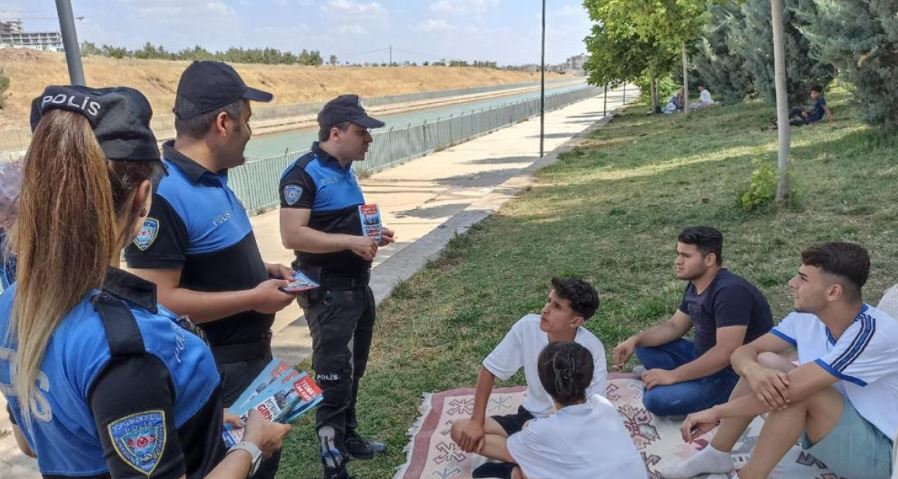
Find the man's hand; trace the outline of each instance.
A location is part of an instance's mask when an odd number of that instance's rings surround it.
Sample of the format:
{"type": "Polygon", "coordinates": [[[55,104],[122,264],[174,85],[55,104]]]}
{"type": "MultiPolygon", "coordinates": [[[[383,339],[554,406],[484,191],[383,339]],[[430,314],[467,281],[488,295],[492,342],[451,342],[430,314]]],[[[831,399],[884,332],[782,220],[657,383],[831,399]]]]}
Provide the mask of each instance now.
{"type": "Polygon", "coordinates": [[[470,453],[480,453],[484,445],[485,433],[483,424],[471,419],[462,429],[460,440],[458,444],[463,451],[470,453]]]}
{"type": "Polygon", "coordinates": [[[791,403],[791,396],[789,390],[789,378],[787,373],[782,371],[766,368],[760,365],[753,365],[745,371],[745,377],[757,399],[763,403],[768,410],[776,411],[784,409],[791,403]]]}
{"type": "Polygon", "coordinates": [[[282,279],[289,281],[293,281],[293,272],[292,268],[285,265],[274,263],[265,263],[266,269],[269,278],[282,279]]]}
{"type": "Polygon", "coordinates": [[[372,261],[376,254],[378,247],[373,238],[366,236],[352,236],[349,241],[349,249],[355,254],[367,261],[372,261]]]}
{"type": "Polygon", "coordinates": [[[809,113],[807,111],[803,111],[802,113],[801,111],[801,116],[804,118],[808,118],[809,113]]]}
{"type": "Polygon", "coordinates": [[[720,418],[717,412],[713,407],[705,410],[688,415],[680,427],[682,439],[686,442],[691,442],[712,429],[719,424],[720,418]]]}
{"type": "Polygon", "coordinates": [[[661,369],[652,369],[643,374],[642,379],[646,386],[646,389],[649,390],[660,385],[668,385],[680,382],[673,371],[661,369]]]}
{"type": "Polygon", "coordinates": [[[295,294],[288,294],[278,289],[288,284],[288,280],[276,279],[269,279],[259,284],[252,290],[255,300],[253,309],[261,313],[268,314],[274,314],[288,306],[295,297],[295,294]]]}
{"type": "Polygon", "coordinates": [[[382,247],[395,242],[395,235],[394,231],[388,228],[384,227],[382,229],[381,241],[378,246],[382,247]]]}
{"type": "Polygon", "coordinates": [[[613,358],[615,366],[619,371],[634,353],[636,346],[636,339],[634,335],[626,340],[618,344],[613,350],[613,358]]]}

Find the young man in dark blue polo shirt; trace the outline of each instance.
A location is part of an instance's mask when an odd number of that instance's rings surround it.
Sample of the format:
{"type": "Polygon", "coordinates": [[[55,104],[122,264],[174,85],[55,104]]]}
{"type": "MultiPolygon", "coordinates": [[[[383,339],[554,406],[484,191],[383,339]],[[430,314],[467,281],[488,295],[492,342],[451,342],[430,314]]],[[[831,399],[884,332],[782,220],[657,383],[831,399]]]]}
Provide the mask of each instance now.
{"type": "MultiPolygon", "coordinates": [[[[176,313],[188,316],[204,330],[221,374],[224,406],[229,407],[271,359],[270,340],[274,314],[288,305],[295,297],[278,290],[293,277],[290,267],[263,262],[245,209],[227,183],[227,170],[244,163],[243,149],[252,135],[248,122],[251,115],[250,101],[271,101],[272,94],[247,87],[235,70],[225,63],[202,61],[191,64],[181,76],[174,108],[176,139],[163,145],[163,155],[168,175],[162,180],[154,197],[150,213],[140,233],[126,251],[127,263],[134,273],[156,284],[159,302],[176,313]]],[[[277,470],[279,454],[263,463],[254,478],[272,478],[277,470]]]]}
{"type": "Polygon", "coordinates": [[[316,411],[316,427],[321,447],[325,479],[348,479],[345,464],[350,457],[367,459],[386,451],[386,445],[359,437],[355,408],[360,380],[366,368],[375,319],[374,297],[368,284],[371,262],[379,247],[393,242],[393,231],[384,227],[380,244],[362,233],[359,206],[366,202],[351,167],[354,161],[363,161],[372,138],[367,129],[383,127],[384,123],[368,116],[357,95],[343,95],[327,103],[318,115],[319,141],[313,144],[311,152],[301,157],[284,172],[279,187],[281,202],[281,234],[284,245],[297,253],[294,268],[302,271],[321,285],[318,289],[299,295],[298,302],[303,309],[313,340],[313,366],[316,371],[316,381],[323,391],[323,401],[316,411]]]}
{"type": "Polygon", "coordinates": [[[666,322],[628,338],[613,349],[615,364],[620,368],[634,352],[645,370],[641,374],[646,386],[643,403],[649,411],[660,416],[681,416],[726,402],[739,377],[731,368],[730,357],[737,348],[769,332],[773,325],[771,310],[764,296],[753,284],[721,267],[723,239],[722,233],[713,227],[700,226],[686,228],[679,234],[676,247],[677,257],[675,262],[677,278],[688,282],[678,311],[666,322]],[[694,342],[681,338],[694,327],[694,342]]]}
{"type": "Polygon", "coordinates": [[[828,120],[832,120],[832,114],[826,105],[826,101],[823,95],[821,86],[816,85],[811,87],[810,92],[810,96],[813,103],[810,109],[806,109],[799,107],[792,108],[789,113],[790,125],[795,126],[801,126],[817,122],[825,118],[828,120]]]}

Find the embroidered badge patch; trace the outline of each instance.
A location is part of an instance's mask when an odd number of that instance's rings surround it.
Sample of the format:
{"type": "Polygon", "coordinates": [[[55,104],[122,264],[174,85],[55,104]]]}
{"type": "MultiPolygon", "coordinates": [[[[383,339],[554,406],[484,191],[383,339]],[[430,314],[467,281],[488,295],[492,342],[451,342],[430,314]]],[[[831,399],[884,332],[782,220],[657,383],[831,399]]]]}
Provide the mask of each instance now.
{"type": "Polygon", "coordinates": [[[133,242],[137,248],[143,251],[147,250],[154,242],[158,235],[160,224],[158,220],[152,217],[148,217],[137,236],[135,238],[133,242]]]}
{"type": "Polygon", "coordinates": [[[284,189],[284,195],[286,203],[291,206],[297,203],[303,191],[302,187],[295,185],[287,185],[284,189]]]}
{"type": "Polygon", "coordinates": [[[139,472],[148,476],[151,475],[160,462],[166,444],[165,413],[161,410],[151,410],[128,416],[108,424],[108,431],[116,452],[123,461],[139,472]]]}

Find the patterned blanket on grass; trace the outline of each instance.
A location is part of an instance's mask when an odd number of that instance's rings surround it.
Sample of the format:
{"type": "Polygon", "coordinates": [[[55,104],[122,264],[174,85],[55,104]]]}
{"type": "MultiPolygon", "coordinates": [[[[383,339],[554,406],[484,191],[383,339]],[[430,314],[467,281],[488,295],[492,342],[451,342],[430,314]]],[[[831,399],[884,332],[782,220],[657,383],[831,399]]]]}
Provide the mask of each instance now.
{"type": "MultiPolygon", "coordinates": [[[[453,420],[470,417],[473,404],[473,389],[455,389],[426,396],[421,407],[422,415],[410,432],[411,441],[407,448],[407,461],[399,470],[393,479],[470,479],[472,470],[485,461],[479,455],[462,452],[448,436],[453,420]]],[[[679,431],[679,423],[656,417],[644,409],[642,402],[643,383],[631,375],[612,375],[609,379],[607,397],[616,407],[630,435],[644,459],[651,479],[663,479],[658,469],[666,465],[687,458],[707,445],[713,430],[692,444],[683,443],[679,431]]],[[[837,475],[827,471],[824,464],[796,447],[789,452],[771,477],[782,479],[840,479],[837,475]]],[[[497,389],[492,395],[488,407],[488,415],[514,413],[526,395],[523,387],[497,389]]],[[[734,449],[733,457],[735,468],[742,468],[759,435],[763,420],[758,417],[734,449]]]]}

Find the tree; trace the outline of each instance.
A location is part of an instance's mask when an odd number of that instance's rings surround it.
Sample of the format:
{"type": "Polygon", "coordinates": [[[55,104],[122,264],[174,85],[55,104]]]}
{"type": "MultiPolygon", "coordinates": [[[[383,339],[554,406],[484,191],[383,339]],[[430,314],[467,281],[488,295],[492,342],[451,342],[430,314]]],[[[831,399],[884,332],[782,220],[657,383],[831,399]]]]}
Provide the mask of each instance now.
{"type": "Polygon", "coordinates": [[[898,128],[898,89],[895,82],[898,73],[898,0],[804,0],[795,11],[802,22],[801,30],[811,43],[810,55],[821,63],[834,64],[852,85],[854,99],[860,110],[865,121],[871,124],[882,124],[892,128],[898,128]]]}
{"type": "MultiPolygon", "coordinates": [[[[807,101],[809,88],[816,84],[826,87],[833,79],[835,71],[833,65],[815,60],[811,55],[812,47],[810,39],[801,32],[808,25],[794,14],[799,4],[808,0],[782,0],[783,35],[786,63],[786,87],[790,104],[800,104],[807,101]]],[[[743,9],[745,20],[745,27],[738,35],[737,41],[751,71],[755,79],[755,88],[762,97],[769,102],[775,101],[775,79],[773,63],[773,39],[771,25],[771,8],[769,0],[746,0],[743,9]]]]}
{"type": "Polygon", "coordinates": [[[779,178],[775,201],[780,205],[788,199],[788,169],[790,144],[789,133],[788,102],[786,86],[785,45],[785,29],[783,23],[783,9],[782,0],[771,0],[770,5],[774,60],[775,82],[779,147],[778,154],[778,170],[779,178]]]}
{"type": "Polygon", "coordinates": [[[329,61],[328,63],[332,66],[334,66],[338,64],[338,60],[336,55],[335,54],[331,54],[329,57],[329,61]]]}
{"type": "Polygon", "coordinates": [[[746,59],[743,53],[744,46],[739,45],[737,33],[745,29],[745,18],[741,7],[736,2],[709,6],[709,21],[695,47],[696,52],[692,57],[696,71],[701,80],[710,91],[727,103],[733,103],[742,100],[753,91],[753,76],[748,68],[746,59]]]}
{"type": "Polygon", "coordinates": [[[10,80],[8,76],[6,76],[4,71],[0,69],[0,109],[3,109],[5,106],[5,99],[4,95],[10,84],[10,80]]]}

